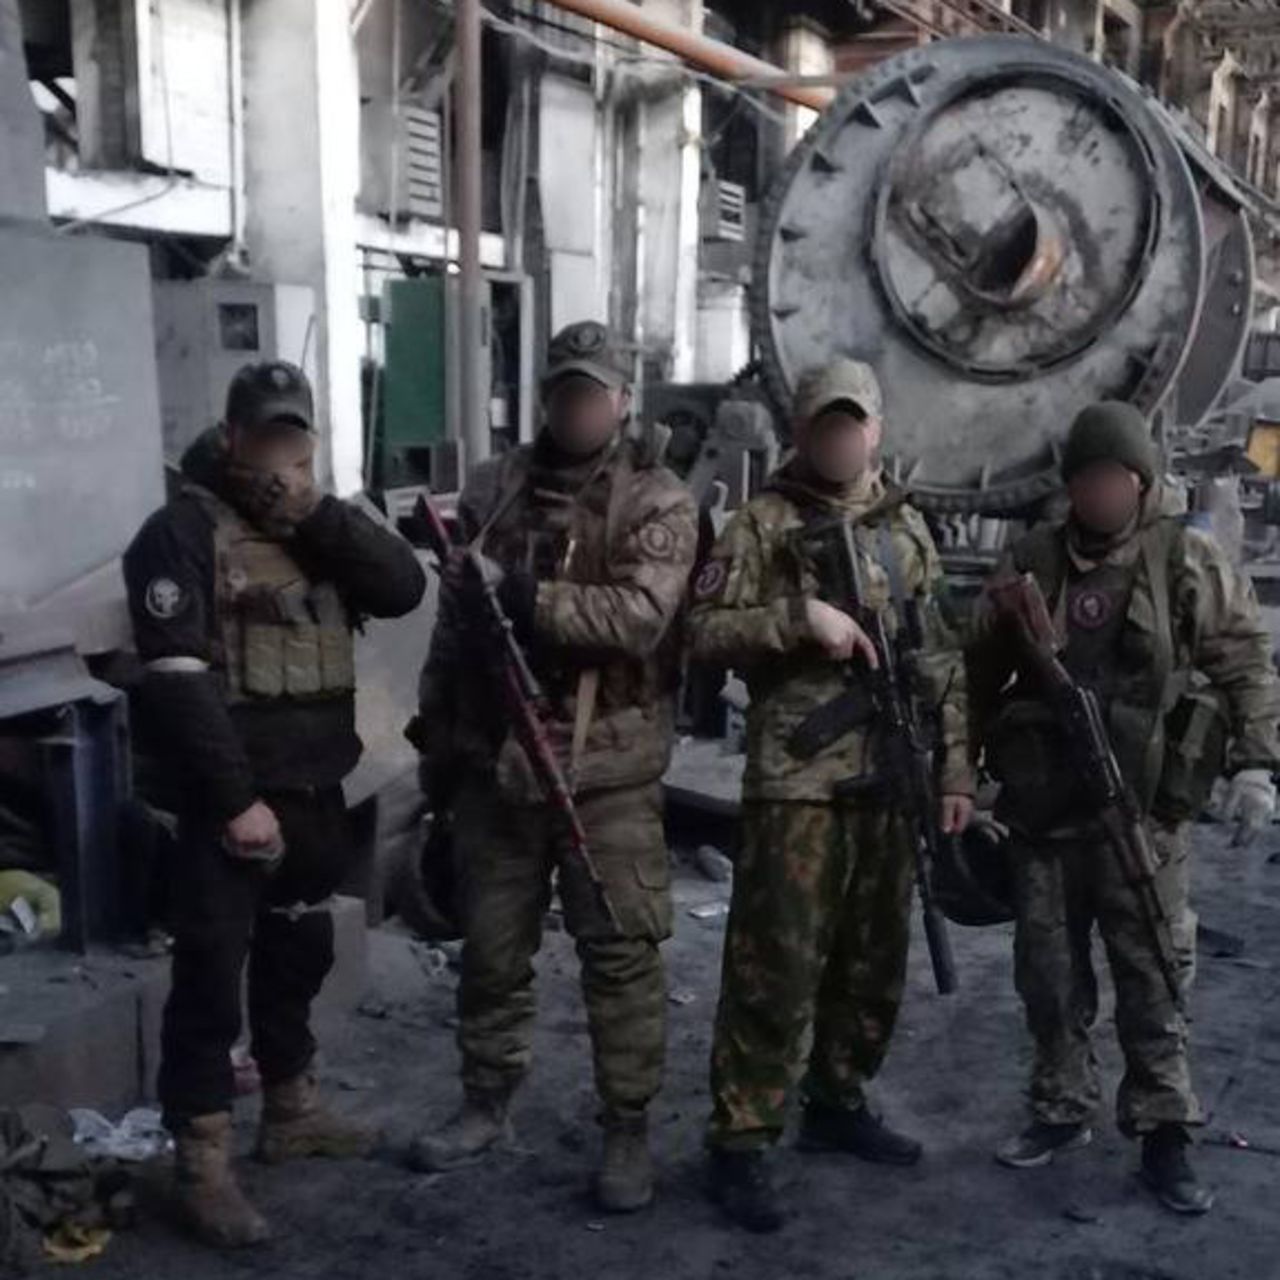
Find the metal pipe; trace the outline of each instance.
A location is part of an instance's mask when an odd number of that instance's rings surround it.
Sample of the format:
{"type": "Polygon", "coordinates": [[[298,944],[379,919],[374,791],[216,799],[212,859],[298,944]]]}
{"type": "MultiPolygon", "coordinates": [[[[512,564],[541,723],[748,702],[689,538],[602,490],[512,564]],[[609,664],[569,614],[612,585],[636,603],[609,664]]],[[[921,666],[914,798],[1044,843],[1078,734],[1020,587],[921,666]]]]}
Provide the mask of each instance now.
{"type": "Polygon", "coordinates": [[[229,133],[229,177],[232,233],[231,256],[239,262],[244,259],[246,218],[245,198],[244,131],[243,50],[241,0],[227,0],[226,7],[228,27],[228,90],[230,106],[229,133]]]}
{"type": "MultiPolygon", "coordinates": [[[[607,26],[672,53],[699,68],[728,80],[779,76],[785,74],[784,69],[718,41],[675,24],[658,19],[628,0],[549,0],[556,6],[607,26]]],[[[786,83],[769,87],[779,96],[796,105],[821,111],[831,102],[833,95],[830,89],[786,83]]]]}
{"type": "Polygon", "coordinates": [[[480,261],[482,144],[481,131],[481,0],[458,0],[456,11],[457,91],[457,198],[460,278],[459,283],[459,440],[462,445],[464,465],[469,468],[486,459],[491,451],[486,409],[487,388],[482,387],[482,282],[480,261]]]}

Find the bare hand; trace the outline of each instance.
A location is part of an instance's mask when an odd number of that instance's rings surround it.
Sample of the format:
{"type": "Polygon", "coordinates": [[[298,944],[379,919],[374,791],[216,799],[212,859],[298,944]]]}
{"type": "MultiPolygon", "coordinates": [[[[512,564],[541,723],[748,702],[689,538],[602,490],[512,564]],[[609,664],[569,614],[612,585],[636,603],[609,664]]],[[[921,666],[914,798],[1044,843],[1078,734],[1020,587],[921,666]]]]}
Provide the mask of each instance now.
{"type": "Polygon", "coordinates": [[[942,796],[940,802],[939,825],[943,835],[961,835],[972,821],[974,809],[973,799],[969,795],[953,794],[942,796]]]}
{"type": "Polygon", "coordinates": [[[878,669],[878,659],[874,645],[867,634],[855,620],[842,611],[821,600],[810,598],[805,603],[806,620],[814,638],[830,658],[839,661],[849,661],[856,652],[862,656],[872,670],[878,669]]]}
{"type": "Polygon", "coordinates": [[[224,846],[230,856],[245,860],[272,863],[277,862],[284,852],[284,841],[278,820],[273,810],[263,801],[257,800],[247,809],[227,823],[224,833],[224,846]]]}

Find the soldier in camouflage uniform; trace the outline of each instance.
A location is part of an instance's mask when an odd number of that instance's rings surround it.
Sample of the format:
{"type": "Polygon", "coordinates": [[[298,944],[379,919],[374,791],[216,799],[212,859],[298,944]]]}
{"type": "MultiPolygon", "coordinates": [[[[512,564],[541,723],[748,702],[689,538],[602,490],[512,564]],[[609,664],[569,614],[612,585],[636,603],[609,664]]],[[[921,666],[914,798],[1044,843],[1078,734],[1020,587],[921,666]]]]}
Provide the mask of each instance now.
{"type": "Polygon", "coordinates": [[[581,865],[569,854],[564,820],[544,798],[503,711],[499,683],[464,582],[446,574],[440,614],[420,688],[426,766],[438,802],[451,793],[467,904],[458,1018],[465,1106],[456,1118],[416,1144],[415,1161],[440,1169],[476,1157],[507,1133],[509,1098],[529,1066],[535,1004],[532,967],[555,873],[568,929],[577,942],[605,1131],[605,1159],[595,1188],[602,1207],[619,1212],[640,1208],[652,1198],[653,1179],[646,1139],[646,1108],[659,1089],[664,1062],[666,990],[659,945],[670,934],[672,913],[660,786],[670,753],[679,662],[678,617],[696,549],[696,510],[688,490],[641,445],[623,434],[629,398],[626,362],[602,326],[589,322],[570,326],[554,338],[542,387],[547,425],[536,442],[476,468],[462,496],[458,518],[467,540],[486,557],[490,576],[551,702],[550,734],[574,785],[577,809],[621,929],[615,934],[597,903],[581,865]]]}
{"type": "MultiPolygon", "coordinates": [[[[1071,504],[1065,520],[1036,527],[1014,546],[1000,572],[1031,573],[1038,582],[1065,643],[1064,662],[1073,677],[1096,692],[1122,772],[1144,814],[1159,862],[1155,884],[1171,926],[1178,982],[1185,994],[1194,974],[1196,920],[1188,905],[1188,825],[1224,764],[1232,777],[1226,813],[1239,823],[1242,843],[1273,816],[1280,689],[1249,581],[1234,570],[1211,537],[1164,514],[1148,426],[1133,406],[1106,402],[1082,411],[1069,434],[1061,465],[1071,504]]],[[[1103,936],[1116,991],[1116,1026],[1127,1069],[1117,1098],[1120,1129],[1143,1140],[1143,1173],[1164,1204],[1177,1212],[1203,1213],[1212,1203],[1187,1160],[1188,1128],[1203,1120],[1189,1077],[1186,1021],[1171,997],[1137,902],[1087,807],[1073,792],[1064,741],[1030,674],[1021,672],[1019,639],[1000,618],[987,618],[971,654],[971,688],[989,765],[1003,783],[996,814],[1011,827],[1017,878],[1016,978],[1035,1045],[1030,1126],[998,1150],[999,1161],[1018,1169],[1046,1164],[1059,1152],[1086,1145],[1101,1091],[1090,1038],[1099,1000],[1090,957],[1094,922],[1103,936]]]]}
{"type": "Polygon", "coordinates": [[[891,604],[891,579],[922,603],[927,639],[918,674],[941,717],[940,822],[948,832],[963,829],[971,810],[972,778],[967,755],[964,677],[960,654],[937,606],[940,562],[924,520],[873,465],[880,434],[881,393],[868,365],[841,359],[802,378],[796,397],[795,454],[730,522],[695,583],[690,625],[693,657],[738,669],[750,689],[743,802],[743,849],[736,869],[712,1059],[711,1190],[728,1214],[750,1230],[774,1230],[783,1222],[764,1155],[782,1133],[789,1096],[806,1066],[805,1048],[810,1030],[802,1145],[903,1165],[917,1161],[920,1144],[891,1131],[867,1108],[863,1085],[875,1075],[887,1049],[903,990],[913,869],[910,847],[901,820],[880,801],[836,801],[835,784],[877,769],[874,726],[857,726],[809,760],[795,759],[786,744],[804,718],[846,689],[850,661],[874,662],[875,650],[855,620],[819,598],[820,585],[795,536],[811,522],[841,515],[853,521],[870,602],[899,624],[891,604]]]}

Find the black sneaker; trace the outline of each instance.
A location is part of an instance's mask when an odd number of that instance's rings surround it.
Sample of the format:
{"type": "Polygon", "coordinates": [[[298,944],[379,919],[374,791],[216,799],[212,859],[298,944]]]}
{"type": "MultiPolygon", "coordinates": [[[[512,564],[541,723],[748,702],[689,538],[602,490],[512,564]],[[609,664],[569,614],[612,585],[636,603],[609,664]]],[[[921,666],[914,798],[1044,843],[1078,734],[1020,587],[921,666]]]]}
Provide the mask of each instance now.
{"type": "Polygon", "coordinates": [[[1094,1137],[1091,1128],[1084,1124],[1051,1124],[1040,1121],[1035,1121],[1023,1131],[1000,1146],[995,1153],[996,1160],[1007,1167],[1021,1169],[1033,1168],[1048,1165],[1057,1155],[1088,1146],[1094,1137]]]}
{"type": "Polygon", "coordinates": [[[740,1151],[713,1149],[710,1155],[708,1190],[710,1197],[735,1223],[754,1233],[770,1233],[779,1230],[785,1221],[765,1151],[740,1151]]]}
{"type": "Polygon", "coordinates": [[[811,1102],[806,1106],[798,1144],[802,1150],[844,1152],[872,1162],[904,1166],[915,1165],[920,1159],[924,1150],[920,1143],[891,1129],[865,1106],[852,1110],[831,1107],[811,1102]]]}
{"type": "Polygon", "coordinates": [[[1142,1177],[1164,1206],[1174,1212],[1185,1215],[1202,1215],[1210,1210],[1214,1202],[1213,1193],[1199,1182],[1191,1168],[1187,1153],[1191,1140],[1183,1126],[1167,1122],[1144,1136],[1142,1151],[1142,1177]]]}

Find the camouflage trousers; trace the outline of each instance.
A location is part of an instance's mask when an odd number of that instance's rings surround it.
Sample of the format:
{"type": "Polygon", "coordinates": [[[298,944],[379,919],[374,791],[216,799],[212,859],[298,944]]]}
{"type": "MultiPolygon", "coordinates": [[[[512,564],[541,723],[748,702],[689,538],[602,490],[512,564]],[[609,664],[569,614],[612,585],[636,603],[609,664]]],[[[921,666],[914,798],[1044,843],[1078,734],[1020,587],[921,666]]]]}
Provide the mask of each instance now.
{"type": "MultiPolygon", "coordinates": [[[[1200,1123],[1203,1117],[1192,1089],[1187,1052],[1187,1025],[1170,996],[1135,897],[1100,834],[1089,837],[1033,840],[1015,835],[1017,886],[1015,977],[1035,1046],[1030,1101],[1035,1118],[1050,1123],[1073,1123],[1089,1119],[1102,1101],[1099,1074],[1090,1034],[1098,1013],[1098,991],[1092,960],[1093,926],[1098,926],[1114,982],[1116,1028],[1126,1067],[1116,1103],[1120,1130],[1130,1136],[1148,1131],[1161,1122],[1200,1123]]],[[[1188,906],[1189,844],[1187,827],[1152,824],[1151,832],[1158,859],[1157,889],[1170,923],[1179,983],[1186,999],[1194,976],[1196,917],[1188,906]]]]}
{"type": "Polygon", "coordinates": [[[746,803],[743,848],[735,874],[711,1064],[713,1109],[707,1140],[713,1146],[747,1149],[774,1144],[784,1129],[788,1100],[808,1068],[802,1091],[808,1100],[852,1110],[864,1104],[863,1087],[881,1066],[898,1012],[905,980],[912,880],[911,859],[899,824],[884,811],[799,802],[746,803]]]}
{"type": "Polygon", "coordinates": [[[466,926],[458,1004],[463,1083],[468,1090],[510,1093],[530,1066],[535,1005],[533,957],[537,954],[555,877],[568,931],[575,939],[592,1044],[597,1089],[607,1108],[622,1112],[641,1110],[660,1088],[665,1053],[666,985],[659,944],[671,931],[670,875],[659,784],[595,793],[577,801],[589,847],[621,925],[621,937],[612,933],[582,867],[570,857],[562,818],[551,807],[506,803],[490,781],[474,780],[463,787],[455,805],[455,837],[464,877],[466,926]]]}

